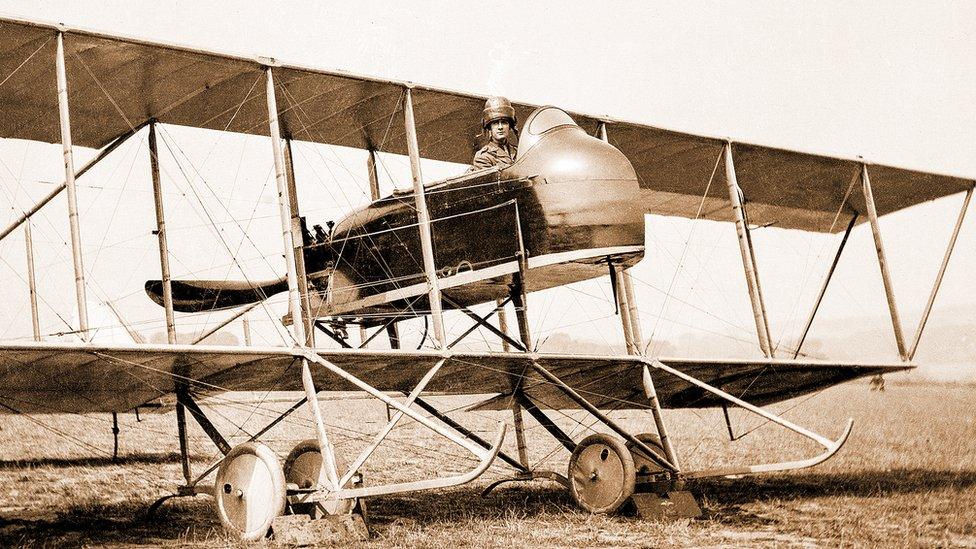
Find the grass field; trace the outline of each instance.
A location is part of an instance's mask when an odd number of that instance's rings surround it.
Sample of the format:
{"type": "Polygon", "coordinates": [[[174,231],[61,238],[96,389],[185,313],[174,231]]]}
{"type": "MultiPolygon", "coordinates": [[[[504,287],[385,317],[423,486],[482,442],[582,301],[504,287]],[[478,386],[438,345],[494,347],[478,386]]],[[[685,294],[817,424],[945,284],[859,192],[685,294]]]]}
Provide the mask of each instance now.
{"type": "MultiPolygon", "coordinates": [[[[485,499],[478,494],[487,483],[510,472],[498,464],[474,484],[447,490],[370,499],[370,518],[376,535],[367,546],[511,547],[662,546],[734,547],[937,546],[976,546],[976,386],[908,383],[893,377],[885,393],[871,392],[865,381],[830,389],[807,401],[778,404],[772,408],[832,438],[839,435],[847,416],[856,419],[850,440],[835,458],[813,469],[787,474],[701,481],[689,484],[707,512],[703,519],[656,523],[625,513],[618,516],[591,516],[577,509],[563,488],[546,481],[506,484],[485,499]]],[[[0,546],[237,546],[222,535],[209,498],[180,499],[167,503],[154,523],[145,521],[145,510],[154,499],[170,491],[181,479],[173,413],[121,417],[121,461],[112,463],[111,416],[0,416],[0,546]]],[[[819,452],[815,446],[769,423],[731,444],[720,411],[666,411],[685,468],[807,457],[819,452]]],[[[363,470],[368,484],[425,478],[471,467],[474,462],[459,448],[411,422],[405,422],[363,470]]],[[[332,428],[339,452],[349,455],[386,421],[385,407],[374,400],[325,401],[322,406],[336,418],[332,428]]],[[[220,428],[237,442],[247,437],[237,427],[253,432],[288,402],[236,403],[223,398],[207,408],[220,428]]],[[[533,461],[564,474],[567,456],[534,422],[527,423],[533,461]]],[[[297,440],[312,436],[307,416],[297,414],[268,433],[265,441],[283,457],[297,440]]],[[[216,455],[211,444],[194,425],[191,444],[194,470],[202,471],[216,455]]],[[[489,437],[505,414],[457,413],[455,417],[489,437]]],[[[648,430],[649,413],[619,413],[614,416],[637,430],[648,430]]],[[[737,435],[761,424],[760,419],[733,410],[733,423],[737,435]]],[[[558,422],[579,437],[589,420],[576,413],[558,422]]],[[[433,398],[437,405],[446,410],[464,404],[457,399],[433,398]]]]}

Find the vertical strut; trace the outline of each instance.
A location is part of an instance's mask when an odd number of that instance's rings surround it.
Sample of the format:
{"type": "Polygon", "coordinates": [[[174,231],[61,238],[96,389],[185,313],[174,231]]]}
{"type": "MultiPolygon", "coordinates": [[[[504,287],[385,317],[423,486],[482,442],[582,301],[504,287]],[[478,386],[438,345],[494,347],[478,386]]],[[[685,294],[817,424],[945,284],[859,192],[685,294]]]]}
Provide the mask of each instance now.
{"type": "MultiPolygon", "coordinates": [[[[302,235],[294,235],[289,187],[277,109],[274,80],[272,69],[269,65],[266,69],[266,98],[269,120],[269,132],[272,146],[276,180],[279,196],[279,204],[289,292],[289,309],[296,342],[300,345],[306,344],[305,324],[302,313],[301,297],[297,278],[296,257],[296,247],[301,251],[302,235]]],[[[308,362],[304,357],[301,361],[302,371],[302,382],[311,412],[315,421],[320,450],[328,479],[333,489],[338,488],[338,476],[333,449],[329,441],[308,362]]]]}
{"type": "Polygon", "coordinates": [[[394,322],[386,325],[386,329],[391,349],[400,349],[400,337],[398,328],[397,324],[394,322]]]}
{"type": "Polygon", "coordinates": [[[412,92],[410,88],[405,88],[404,116],[407,145],[410,160],[414,194],[418,220],[425,275],[428,286],[428,299],[430,306],[435,342],[438,348],[443,348],[446,342],[442,314],[442,306],[439,285],[437,278],[433,249],[431,221],[429,216],[420,162],[419,147],[417,138],[413,106],[412,92]]]}
{"type": "Polygon", "coordinates": [[[756,259],[755,250],[751,236],[751,230],[749,226],[745,199],[744,198],[741,205],[743,217],[745,233],[756,286],[756,294],[758,297],[760,309],[762,316],[764,330],[767,338],[770,356],[775,358],[775,345],[773,345],[771,333],[768,320],[768,316],[761,284],[761,278],[758,269],[758,263],[756,259]]]}
{"type": "Polygon", "coordinates": [[[793,358],[795,359],[799,356],[802,347],[808,334],[820,306],[847,242],[859,216],[856,211],[847,226],[843,237],[825,278],[815,302],[796,347],[793,358]]]}
{"type": "Polygon", "coordinates": [[[176,408],[176,413],[178,432],[178,438],[180,450],[182,471],[186,484],[189,485],[192,481],[192,475],[189,457],[189,453],[188,438],[186,424],[186,415],[185,406],[178,398],[176,408]]]}
{"type": "Polygon", "coordinates": [[[908,355],[908,360],[913,360],[918,348],[919,342],[935,301],[937,294],[942,282],[952,251],[953,251],[974,191],[974,186],[971,186],[967,191],[945,253],[924,311],[921,318],[915,334],[914,340],[908,355]]]}
{"type": "MultiPolygon", "coordinates": [[[[501,299],[496,299],[496,306],[499,328],[502,333],[508,334],[508,330],[507,313],[505,307],[505,300],[501,299]]],[[[503,352],[511,352],[511,347],[508,341],[503,338],[501,341],[503,352]]]]}
{"type": "Polygon", "coordinates": [[[305,344],[314,348],[315,344],[312,313],[308,285],[308,280],[304,256],[304,236],[305,232],[300,214],[291,139],[285,139],[285,147],[284,154],[288,188],[289,205],[291,216],[292,235],[298,235],[298,240],[294,242],[296,270],[296,277],[301,298],[301,318],[306,339],[305,344]]]}
{"type": "MultiPolygon", "coordinates": [[[[391,349],[396,350],[401,348],[400,341],[400,337],[397,322],[388,322],[385,327],[391,349]]],[[[386,417],[387,421],[391,421],[391,410],[389,404],[385,404],[386,417]]]]}
{"type": "Polygon", "coordinates": [[[249,319],[247,315],[243,315],[241,319],[242,321],[242,328],[245,346],[252,346],[252,339],[249,319]]]}
{"type": "MultiPolygon", "coordinates": [[[[515,430],[519,461],[522,466],[528,469],[529,465],[522,412],[522,408],[519,402],[513,395],[511,402],[511,408],[515,430]]],[[[499,299],[495,301],[498,318],[499,330],[508,336],[508,330],[507,315],[505,309],[505,300],[499,299]]],[[[511,348],[509,343],[506,339],[502,338],[502,347],[504,352],[510,352],[511,348]]],[[[519,381],[515,379],[511,380],[513,392],[518,389],[519,381]]]]}
{"type": "Polygon", "coordinates": [[[511,295],[521,339],[524,348],[528,353],[534,349],[527,314],[527,295],[525,289],[525,280],[528,268],[528,259],[521,228],[519,209],[516,203],[515,212],[515,217],[518,251],[518,272],[513,275],[513,281],[511,289],[511,295]]]}
{"type": "Polygon", "coordinates": [[[77,200],[73,159],[67,84],[64,53],[63,33],[59,32],[57,36],[56,64],[57,90],[61,138],[64,161],[65,178],[69,215],[69,223],[75,279],[75,286],[79,320],[79,329],[82,339],[88,341],[88,319],[86,293],[77,200]]]}
{"type": "Polygon", "coordinates": [[[628,304],[631,327],[631,336],[638,355],[644,353],[644,346],[642,333],[637,305],[630,268],[622,270],[622,276],[623,288],[628,304]]]}
{"type": "Polygon", "coordinates": [[[739,245],[755,323],[760,346],[764,354],[768,358],[772,356],[769,334],[766,329],[766,322],[761,302],[760,291],[758,284],[746,227],[732,155],[731,143],[726,143],[724,149],[724,156],[727,181],[734,223],[736,227],[739,245]]]}
{"type": "Polygon", "coordinates": [[[33,337],[35,341],[41,341],[38,310],[34,260],[31,229],[31,221],[28,219],[24,225],[24,229],[29,291],[33,337]]]}
{"type": "Polygon", "coordinates": [[[861,177],[865,202],[875,244],[881,273],[899,355],[904,360],[908,359],[900,318],[898,312],[887,260],[885,255],[879,223],[867,166],[862,163],[861,168],[861,177]]]}
{"type": "MultiPolygon", "coordinates": [[[[524,284],[528,268],[528,259],[523,237],[519,210],[517,202],[515,208],[515,222],[518,250],[518,272],[513,275],[513,283],[511,289],[511,298],[516,315],[522,347],[525,352],[533,352],[533,346],[531,333],[527,315],[527,297],[524,284]]],[[[510,378],[513,396],[511,408],[516,429],[516,437],[520,462],[527,468],[529,467],[527,445],[524,434],[524,426],[522,414],[522,409],[528,401],[522,392],[521,387],[525,373],[524,369],[517,378],[510,378]]],[[[537,414],[529,410],[530,414],[534,417],[551,433],[561,432],[547,417],[540,409],[537,414]]],[[[504,322],[503,332],[507,334],[507,318],[499,316],[500,325],[504,322]]]]}
{"type": "Polygon", "coordinates": [[[376,166],[376,151],[373,149],[369,149],[369,155],[367,159],[367,167],[369,180],[371,201],[375,201],[380,198],[380,194],[377,169],[376,166]]]}
{"type": "Polygon", "coordinates": [[[627,354],[632,355],[639,354],[639,348],[635,343],[633,335],[633,325],[630,315],[631,311],[628,296],[625,290],[623,281],[624,275],[623,271],[619,269],[615,269],[611,262],[610,266],[611,276],[616,279],[616,296],[618,309],[620,313],[621,321],[627,354]]]}
{"type": "Polygon", "coordinates": [[[150,122],[148,142],[150,155],[150,163],[157,228],[156,232],[160,259],[163,302],[165,313],[167,340],[169,344],[177,344],[174,316],[168,246],[160,173],[155,119],[150,122]]]}
{"type": "Polygon", "coordinates": [[[119,436],[120,430],[118,426],[118,419],[117,412],[112,411],[112,415],[113,427],[112,426],[113,440],[113,461],[118,460],[119,440],[119,436]]]}

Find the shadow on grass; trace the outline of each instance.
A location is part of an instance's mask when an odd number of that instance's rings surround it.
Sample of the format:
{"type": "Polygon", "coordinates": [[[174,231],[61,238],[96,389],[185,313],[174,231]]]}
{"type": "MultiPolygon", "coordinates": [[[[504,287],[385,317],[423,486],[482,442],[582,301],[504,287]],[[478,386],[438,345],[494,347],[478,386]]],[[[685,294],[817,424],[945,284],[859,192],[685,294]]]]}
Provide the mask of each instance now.
{"type": "Polygon", "coordinates": [[[885,497],[892,495],[924,492],[947,487],[964,488],[976,485],[976,471],[957,471],[910,469],[895,469],[886,471],[873,470],[841,473],[796,473],[771,476],[759,476],[740,479],[710,479],[696,482],[689,487],[697,494],[704,495],[719,503],[733,505],[768,499],[790,500],[832,496],[885,497]]]}
{"type": "MultiPolygon", "coordinates": [[[[146,521],[145,513],[151,500],[133,500],[111,505],[71,503],[47,516],[34,518],[0,518],[0,546],[62,546],[127,544],[166,545],[237,545],[223,537],[209,497],[176,499],[164,505],[153,522],[146,521]]],[[[885,498],[895,494],[917,493],[947,488],[966,488],[976,485],[976,471],[955,471],[898,469],[891,471],[869,471],[834,474],[813,473],[744,478],[736,480],[716,479],[696,482],[689,487],[697,495],[706,497],[712,510],[726,517],[747,522],[759,519],[740,509],[741,505],[768,499],[793,500],[834,496],[851,496],[863,498],[885,498]]],[[[381,536],[391,525],[462,526],[464,522],[540,518],[564,520],[583,513],[574,504],[566,490],[547,482],[509,484],[483,499],[478,492],[485,484],[428,492],[421,492],[375,498],[368,501],[369,520],[381,536]]]]}
{"type": "Polygon", "coordinates": [[[203,497],[183,499],[163,505],[153,522],[146,519],[146,512],[152,500],[134,500],[111,505],[81,504],[65,507],[52,516],[29,518],[0,518],[0,546],[55,547],[75,546],[128,545],[144,544],[148,546],[175,545],[181,546],[197,542],[210,546],[222,537],[219,524],[213,511],[212,501],[203,497]]]}
{"type": "MultiPolygon", "coordinates": [[[[72,458],[46,458],[22,460],[0,460],[0,470],[9,469],[20,469],[36,467],[74,467],[78,466],[89,467],[114,466],[132,464],[157,464],[180,463],[181,457],[177,451],[167,453],[138,453],[122,455],[117,460],[107,456],[87,456],[72,458]]],[[[207,462],[211,458],[200,455],[191,455],[189,459],[193,462],[207,462]]]]}
{"type": "MultiPolygon", "coordinates": [[[[733,509],[743,504],[769,499],[790,500],[836,496],[850,496],[864,498],[884,498],[895,494],[920,493],[948,487],[961,488],[976,486],[976,471],[953,471],[897,469],[889,471],[868,471],[833,474],[814,473],[748,477],[737,479],[712,479],[689,483],[689,489],[697,496],[704,496],[710,504],[733,509]]],[[[548,514],[580,512],[566,490],[551,483],[513,483],[497,490],[483,499],[470,487],[444,491],[391,496],[374,500],[369,508],[374,523],[410,520],[427,523],[455,523],[460,519],[486,519],[516,516],[525,518],[548,514]]]]}

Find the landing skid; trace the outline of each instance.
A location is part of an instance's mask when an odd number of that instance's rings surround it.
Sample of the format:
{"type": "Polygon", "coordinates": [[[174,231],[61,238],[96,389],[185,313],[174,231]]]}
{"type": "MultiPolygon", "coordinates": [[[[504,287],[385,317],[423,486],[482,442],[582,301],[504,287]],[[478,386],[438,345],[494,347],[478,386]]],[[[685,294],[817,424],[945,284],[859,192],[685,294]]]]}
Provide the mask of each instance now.
{"type": "Polygon", "coordinates": [[[201,494],[212,495],[213,488],[209,486],[179,486],[176,493],[163,496],[154,501],[148,508],[146,512],[146,520],[151,522],[155,520],[157,513],[163,504],[172,499],[183,497],[194,497],[201,494]]]}
{"type": "Polygon", "coordinates": [[[541,480],[550,480],[559,484],[569,490],[570,483],[567,477],[558,473],[550,471],[530,471],[532,472],[522,473],[515,476],[501,479],[492,483],[482,491],[481,496],[486,498],[496,488],[506,483],[541,480]]]}
{"type": "Polygon", "coordinates": [[[817,456],[805,459],[766,464],[738,466],[703,470],[684,473],[685,478],[704,478],[724,476],[735,476],[792,470],[812,467],[834,456],[847,441],[853,426],[853,418],[849,419],[840,437],[835,441],[793,423],[779,416],[753,405],[654,359],[644,359],[643,380],[646,390],[651,390],[653,386],[648,368],[651,367],[672,375],[701,388],[731,403],[747,410],[819,444],[826,450],[817,456]]]}

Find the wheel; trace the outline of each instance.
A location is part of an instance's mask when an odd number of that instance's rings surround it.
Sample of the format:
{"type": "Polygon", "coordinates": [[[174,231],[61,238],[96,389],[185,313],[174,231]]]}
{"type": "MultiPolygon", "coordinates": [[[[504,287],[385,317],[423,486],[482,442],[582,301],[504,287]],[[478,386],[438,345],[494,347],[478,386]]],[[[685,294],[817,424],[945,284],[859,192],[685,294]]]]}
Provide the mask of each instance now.
{"type": "Polygon", "coordinates": [[[612,513],[621,507],[634,492],[636,479],[634,460],[630,452],[621,440],[604,434],[593,434],[583,439],[575,448],[570,458],[568,474],[571,494],[579,506],[592,513],[612,513]]]}
{"type": "Polygon", "coordinates": [[[225,457],[217,471],[214,494],[218,517],[227,532],[245,541],[256,541],[264,538],[274,519],[283,513],[286,499],[286,486],[283,471],[276,455],[264,444],[249,442],[234,447],[225,457]]]}
{"type": "MultiPolygon", "coordinates": [[[[314,439],[308,439],[298,443],[290,452],[286,458],[284,465],[284,476],[287,484],[294,484],[301,488],[312,488],[318,485],[327,478],[324,468],[318,440],[314,439]]],[[[351,513],[357,501],[350,499],[344,499],[314,503],[291,503],[292,511],[296,514],[308,514],[314,518],[320,518],[325,514],[334,515],[351,513]]],[[[337,456],[337,469],[341,472],[344,468],[337,456]]]]}
{"type": "MultiPolygon", "coordinates": [[[[647,457],[642,452],[634,450],[634,445],[627,441],[626,446],[632,455],[637,475],[641,477],[646,477],[650,475],[664,471],[665,469],[647,457]]],[[[666,453],[662,444],[658,436],[651,433],[639,433],[635,437],[655,451],[658,456],[666,459],[666,453]]]]}

